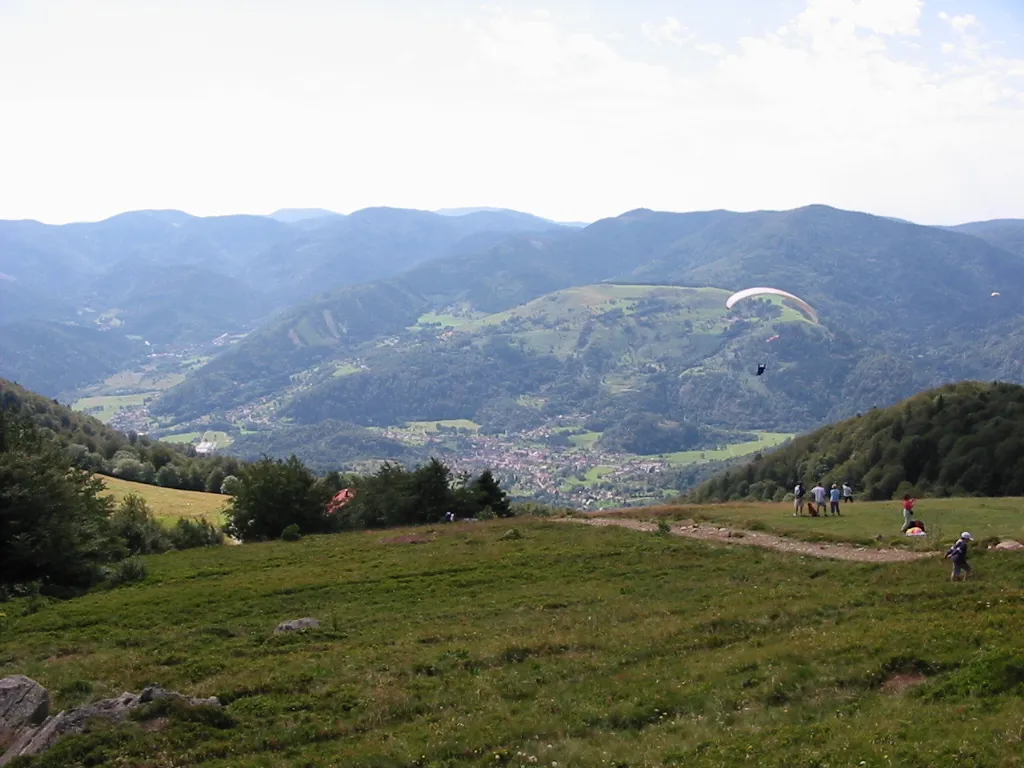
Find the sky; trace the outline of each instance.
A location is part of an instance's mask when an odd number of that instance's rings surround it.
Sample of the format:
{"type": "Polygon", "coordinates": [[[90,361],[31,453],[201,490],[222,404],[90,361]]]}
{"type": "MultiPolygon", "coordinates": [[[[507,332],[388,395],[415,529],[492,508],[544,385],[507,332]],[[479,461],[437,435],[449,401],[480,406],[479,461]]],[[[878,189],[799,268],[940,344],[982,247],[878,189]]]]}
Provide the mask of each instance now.
{"type": "Polygon", "coordinates": [[[1024,216],[1024,8],[1020,0],[577,0],[429,0],[0,0],[0,219],[32,218],[49,223],[97,220],[127,210],[174,208],[198,215],[269,212],[282,207],[321,207],[345,213],[373,205],[421,209],[486,205],[513,208],[564,221],[591,221],[641,207],[670,211],[787,209],[817,203],[934,224],[1024,216]]]}

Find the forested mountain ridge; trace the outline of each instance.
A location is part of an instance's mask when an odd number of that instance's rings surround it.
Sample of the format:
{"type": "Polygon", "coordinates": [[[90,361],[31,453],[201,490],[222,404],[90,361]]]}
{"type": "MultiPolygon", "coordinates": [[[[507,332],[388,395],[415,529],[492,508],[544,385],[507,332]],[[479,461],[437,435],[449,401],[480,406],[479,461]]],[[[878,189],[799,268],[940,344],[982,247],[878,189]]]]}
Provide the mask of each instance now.
{"type": "MultiPolygon", "coordinates": [[[[155,412],[180,418],[237,407],[254,398],[272,396],[294,376],[314,366],[364,353],[362,345],[387,341],[398,367],[403,355],[441,354],[424,335],[407,331],[432,313],[496,314],[568,287],[602,282],[699,286],[730,290],[757,285],[775,285],[800,294],[820,310],[822,326],[811,336],[786,334],[770,348],[756,335],[730,346],[728,361],[702,368],[697,361],[667,365],[659,393],[640,409],[663,414],[690,402],[746,428],[757,418],[796,429],[878,404],[884,404],[943,381],[991,375],[1010,379],[1020,375],[1015,360],[1024,356],[1021,292],[1007,291],[997,300],[989,296],[1000,287],[1024,285],[1024,260],[971,235],[818,206],[788,212],[741,214],[720,211],[689,214],[671,214],[640,210],[575,231],[512,237],[482,252],[435,261],[383,282],[341,288],[287,313],[200,370],[157,402],[155,412]],[[766,378],[751,386],[738,372],[764,356],[775,366],[806,366],[797,375],[766,378]],[[818,387],[808,387],[804,372],[812,372],[818,387]]],[[[662,333],[672,333],[672,320],[667,318],[662,333]]],[[[363,370],[352,382],[374,376],[363,370]]]]}
{"type": "Polygon", "coordinates": [[[515,231],[554,231],[558,225],[525,214],[490,212],[452,218],[422,211],[376,208],[345,215],[283,221],[263,216],[194,217],[179,211],[141,211],[122,214],[100,222],[51,226],[32,221],[0,221],[0,373],[53,395],[101,378],[139,359],[147,350],[121,342],[128,335],[160,349],[206,345],[223,334],[245,333],[291,304],[337,286],[392,276],[421,262],[484,248],[515,231]],[[98,356],[98,364],[60,365],[68,348],[60,324],[104,332],[94,342],[109,341],[110,353],[98,356]],[[24,344],[17,324],[38,320],[32,346],[24,344]],[[49,353],[54,364],[40,370],[37,357],[49,353]]]}
{"type": "Polygon", "coordinates": [[[688,499],[697,503],[745,499],[782,501],[799,479],[807,485],[851,482],[861,498],[878,500],[902,497],[906,492],[914,496],[936,495],[1024,496],[1024,386],[1004,383],[961,382],[923,392],[888,408],[875,410],[814,431],[773,452],[758,456],[744,465],[728,470],[701,485],[690,493],[688,499]]]}

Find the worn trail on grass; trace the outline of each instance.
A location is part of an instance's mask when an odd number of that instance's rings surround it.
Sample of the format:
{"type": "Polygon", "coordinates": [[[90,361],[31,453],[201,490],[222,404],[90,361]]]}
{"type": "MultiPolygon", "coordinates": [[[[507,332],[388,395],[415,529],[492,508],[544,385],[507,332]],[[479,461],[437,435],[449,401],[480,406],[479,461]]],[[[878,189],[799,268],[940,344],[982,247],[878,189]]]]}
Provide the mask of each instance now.
{"type": "MultiPolygon", "coordinates": [[[[917,552],[892,549],[874,549],[839,543],[806,542],[757,531],[731,529],[714,525],[700,524],[693,521],[684,521],[671,526],[671,534],[701,540],[760,547],[778,551],[824,558],[861,562],[906,562],[934,556],[939,552],[917,552]]],[[[657,524],[629,518],[587,517],[558,518],[558,522],[569,522],[597,526],[617,526],[647,532],[657,531],[657,524]]]]}

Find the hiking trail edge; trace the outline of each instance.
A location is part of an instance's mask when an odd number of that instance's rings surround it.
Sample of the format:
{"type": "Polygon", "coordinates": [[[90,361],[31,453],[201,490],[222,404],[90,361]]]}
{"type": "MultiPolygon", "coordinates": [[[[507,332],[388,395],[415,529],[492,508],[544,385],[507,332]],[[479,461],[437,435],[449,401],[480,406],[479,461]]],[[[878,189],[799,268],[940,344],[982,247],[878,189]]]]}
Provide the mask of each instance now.
{"type": "MultiPolygon", "coordinates": [[[[806,542],[757,531],[733,529],[690,521],[685,521],[671,525],[671,534],[701,540],[760,547],[788,553],[856,562],[907,562],[940,555],[935,551],[919,552],[890,549],[877,549],[840,543],[806,542]]],[[[604,527],[615,526],[652,533],[658,529],[656,524],[630,518],[590,517],[553,518],[558,522],[565,522],[604,527]]]]}

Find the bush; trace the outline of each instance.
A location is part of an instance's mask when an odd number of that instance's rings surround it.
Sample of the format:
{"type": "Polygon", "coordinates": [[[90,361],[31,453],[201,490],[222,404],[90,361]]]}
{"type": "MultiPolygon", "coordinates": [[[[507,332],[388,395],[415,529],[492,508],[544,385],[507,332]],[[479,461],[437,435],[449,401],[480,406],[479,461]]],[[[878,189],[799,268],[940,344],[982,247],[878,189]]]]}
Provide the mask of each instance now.
{"type": "Polygon", "coordinates": [[[156,520],[144,499],[139,494],[129,493],[121,501],[111,519],[111,529],[115,536],[122,540],[130,555],[142,555],[166,552],[172,545],[170,537],[162,525],[156,520]]]}
{"type": "Polygon", "coordinates": [[[112,585],[117,586],[140,582],[145,580],[148,576],[148,568],[142,560],[136,557],[132,557],[121,561],[115,565],[111,574],[110,579],[112,585]]]}
{"type": "Polygon", "coordinates": [[[291,524],[284,528],[281,534],[281,539],[290,542],[299,540],[302,536],[301,532],[297,524],[291,524]]]}
{"type": "Polygon", "coordinates": [[[240,482],[239,478],[233,475],[228,475],[223,482],[220,489],[220,493],[226,495],[236,495],[240,486],[240,482]]]}
{"type": "Polygon", "coordinates": [[[230,502],[226,532],[242,541],[257,541],[279,538],[286,528],[294,524],[307,533],[323,532],[330,529],[332,522],[325,509],[330,497],[330,489],[315,476],[296,456],[292,455],[287,461],[274,460],[267,457],[244,468],[240,476],[237,491],[230,502]]]}
{"type": "Polygon", "coordinates": [[[175,549],[181,550],[222,545],[224,541],[224,534],[214,526],[204,519],[197,520],[179,519],[170,534],[171,542],[175,549]]]}

